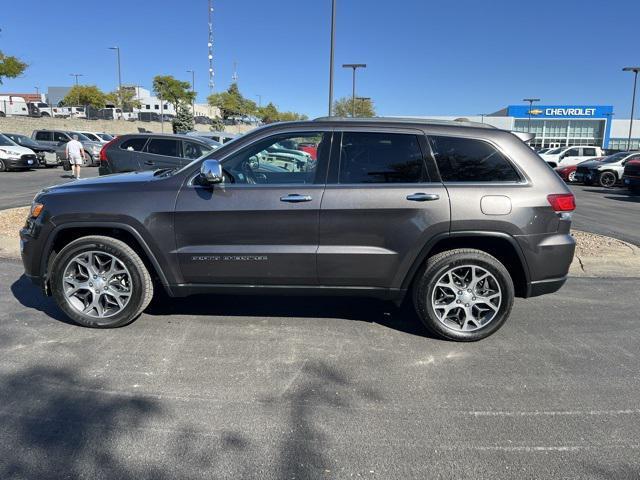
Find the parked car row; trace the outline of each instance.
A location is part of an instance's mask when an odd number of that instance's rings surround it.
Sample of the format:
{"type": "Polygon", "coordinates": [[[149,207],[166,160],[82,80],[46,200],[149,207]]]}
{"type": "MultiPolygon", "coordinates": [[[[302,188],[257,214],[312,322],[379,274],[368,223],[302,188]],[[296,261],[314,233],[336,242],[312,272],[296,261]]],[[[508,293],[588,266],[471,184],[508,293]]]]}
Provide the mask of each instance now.
{"type": "Polygon", "coordinates": [[[576,164],[556,166],[555,169],[556,173],[567,182],[575,182],[582,183],[586,185],[598,185],[606,188],[610,188],[619,185],[623,185],[633,190],[640,189],[640,152],[629,152],[620,152],[607,156],[601,156],[584,160],[576,164]]]}

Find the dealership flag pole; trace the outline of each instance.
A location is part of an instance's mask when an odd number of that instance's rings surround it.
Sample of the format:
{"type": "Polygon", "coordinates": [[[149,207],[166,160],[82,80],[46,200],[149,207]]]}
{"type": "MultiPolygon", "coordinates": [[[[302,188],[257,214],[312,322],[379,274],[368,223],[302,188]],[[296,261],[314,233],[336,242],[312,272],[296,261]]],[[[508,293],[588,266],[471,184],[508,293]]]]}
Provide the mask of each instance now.
{"type": "Polygon", "coordinates": [[[522,100],[528,102],[529,102],[528,119],[528,133],[531,133],[531,116],[532,106],[534,102],[538,102],[541,100],[537,98],[526,98],[522,100]]]}

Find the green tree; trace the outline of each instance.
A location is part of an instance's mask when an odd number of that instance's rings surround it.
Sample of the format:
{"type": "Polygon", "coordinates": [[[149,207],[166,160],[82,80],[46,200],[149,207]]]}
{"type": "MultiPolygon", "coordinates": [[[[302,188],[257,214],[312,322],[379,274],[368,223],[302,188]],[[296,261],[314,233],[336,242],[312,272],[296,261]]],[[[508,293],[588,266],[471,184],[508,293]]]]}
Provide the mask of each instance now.
{"type": "Polygon", "coordinates": [[[292,121],[307,120],[308,116],[304,114],[297,113],[297,112],[286,111],[284,112],[280,112],[278,116],[280,122],[281,121],[292,121]]]}
{"type": "Polygon", "coordinates": [[[141,104],[139,100],[135,99],[135,90],[123,86],[120,90],[116,90],[105,95],[105,103],[113,105],[122,106],[123,111],[128,112],[132,112],[134,108],[140,108],[141,104]]]}
{"type": "Polygon", "coordinates": [[[178,104],[176,118],[172,122],[173,133],[179,133],[188,132],[194,130],[194,119],[191,108],[186,104],[182,102],[178,104]]]}
{"type": "Polygon", "coordinates": [[[154,77],[153,82],[153,89],[155,93],[163,99],[163,101],[167,101],[174,105],[176,110],[181,103],[189,104],[195,99],[195,93],[191,91],[191,84],[188,82],[179,80],[169,75],[159,75],[154,77]]]}
{"type": "Polygon", "coordinates": [[[16,57],[12,56],[8,56],[4,54],[0,51],[0,85],[4,84],[3,83],[3,78],[15,78],[22,74],[28,65],[20,60],[16,57]]]}
{"type": "Polygon", "coordinates": [[[264,123],[271,123],[279,121],[279,112],[276,107],[271,101],[266,106],[259,108],[257,112],[257,117],[264,123]]]}
{"type": "MultiPolygon", "coordinates": [[[[356,97],[355,104],[355,117],[373,117],[376,115],[373,103],[370,99],[356,97]]],[[[333,107],[334,115],[338,117],[353,117],[353,103],[351,97],[343,97],[343,98],[336,100],[333,107]]]]}
{"type": "Polygon", "coordinates": [[[255,102],[244,97],[240,92],[236,83],[232,83],[227,90],[227,91],[210,95],[208,101],[210,105],[219,108],[222,116],[225,120],[231,117],[242,116],[249,116],[256,115],[258,109],[255,102]]]}
{"type": "Polygon", "coordinates": [[[78,85],[71,88],[67,94],[60,103],[62,106],[68,106],[89,105],[96,108],[104,108],[106,101],[106,96],[96,85],[78,85]]]}

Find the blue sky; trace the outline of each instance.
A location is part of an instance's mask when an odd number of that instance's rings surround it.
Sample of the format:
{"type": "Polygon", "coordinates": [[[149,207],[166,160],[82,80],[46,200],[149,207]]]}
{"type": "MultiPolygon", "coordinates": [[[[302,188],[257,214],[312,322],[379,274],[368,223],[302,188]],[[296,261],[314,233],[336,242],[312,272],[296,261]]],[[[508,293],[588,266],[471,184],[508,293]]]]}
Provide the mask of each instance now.
{"type": "MultiPolygon", "coordinates": [[[[380,115],[432,115],[489,113],[529,96],[541,98],[544,104],[612,104],[617,118],[629,118],[632,76],[620,70],[625,65],[640,65],[640,0],[538,0],[533,2],[497,0],[484,1],[398,0],[391,2],[368,0],[337,0],[335,96],[349,96],[351,91],[351,72],[340,67],[344,63],[368,63],[367,69],[358,73],[358,95],[372,97],[380,115]]],[[[200,102],[207,95],[207,0],[108,1],[48,0],[5,1],[0,20],[0,50],[23,58],[31,65],[22,78],[5,81],[0,91],[34,91],[34,87],[70,85],[73,80],[68,73],[83,73],[82,81],[110,91],[116,87],[115,53],[106,48],[113,45],[121,46],[123,82],[149,87],[154,74],[170,74],[189,81],[188,69],[195,69],[200,102]]],[[[257,94],[283,108],[318,116],[327,112],[330,0],[214,0],[216,90],[225,89],[230,84],[234,61],[238,61],[239,87],[245,95],[257,101],[257,94]]]]}

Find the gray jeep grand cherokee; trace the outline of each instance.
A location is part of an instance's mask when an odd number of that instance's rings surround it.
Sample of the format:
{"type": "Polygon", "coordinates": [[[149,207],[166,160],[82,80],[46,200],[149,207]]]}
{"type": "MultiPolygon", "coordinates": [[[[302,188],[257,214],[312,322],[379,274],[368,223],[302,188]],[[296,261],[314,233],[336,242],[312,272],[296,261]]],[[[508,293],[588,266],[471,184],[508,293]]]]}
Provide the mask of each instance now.
{"type": "Polygon", "coordinates": [[[508,318],[515,296],[530,297],[556,291],[563,285],[575,249],[569,231],[575,199],[563,182],[517,135],[480,124],[399,119],[351,119],[323,118],[312,121],[275,124],[260,128],[181,168],[139,172],[83,180],[48,188],[36,195],[30,216],[21,232],[22,257],[27,276],[44,287],[70,319],[89,327],[117,327],[132,321],[146,308],[156,287],[175,297],[203,293],[364,294],[401,303],[408,296],[426,327],[444,338],[463,341],[478,340],[496,332],[508,318]]]}

